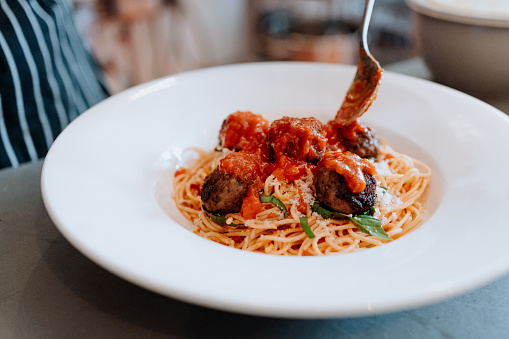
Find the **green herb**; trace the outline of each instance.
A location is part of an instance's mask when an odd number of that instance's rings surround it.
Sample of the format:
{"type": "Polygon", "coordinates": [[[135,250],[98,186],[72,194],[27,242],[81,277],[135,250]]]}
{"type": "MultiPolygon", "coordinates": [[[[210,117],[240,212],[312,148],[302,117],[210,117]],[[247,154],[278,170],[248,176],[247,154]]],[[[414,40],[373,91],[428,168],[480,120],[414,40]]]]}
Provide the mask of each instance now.
{"type": "Polygon", "coordinates": [[[358,215],[354,217],[350,217],[350,221],[351,221],[363,232],[377,237],[382,239],[389,240],[393,240],[385,231],[382,226],[382,221],[379,219],[372,216],[366,215],[358,215]]]}
{"type": "Polygon", "coordinates": [[[380,187],[383,191],[383,195],[385,195],[387,193],[388,189],[385,187],[384,186],[380,186],[380,187]]]}
{"type": "Polygon", "coordinates": [[[369,210],[362,214],[365,215],[373,216],[375,212],[375,207],[371,207],[369,210]]]}
{"type": "Polygon", "coordinates": [[[310,225],[309,225],[307,216],[301,216],[300,219],[300,223],[302,227],[308,238],[312,239],[315,238],[315,235],[311,229],[310,225]]]}
{"type": "Polygon", "coordinates": [[[226,220],[228,219],[225,216],[218,214],[210,212],[204,209],[206,215],[215,223],[221,226],[227,226],[226,220]]]}
{"type": "Polygon", "coordinates": [[[332,211],[330,211],[321,206],[320,204],[315,202],[311,207],[312,211],[316,212],[324,218],[327,219],[331,218],[334,219],[349,219],[350,215],[338,212],[332,211]]]}
{"type": "Polygon", "coordinates": [[[229,226],[234,227],[245,226],[242,224],[238,224],[230,223],[232,224],[227,224],[227,217],[224,215],[223,215],[216,213],[210,212],[205,209],[206,208],[202,206],[203,209],[205,213],[212,221],[218,225],[223,226],[229,226]]]}
{"type": "Polygon", "coordinates": [[[336,219],[347,219],[354,223],[359,230],[365,233],[387,240],[392,240],[382,227],[382,221],[379,219],[370,215],[372,213],[374,213],[374,209],[366,212],[368,214],[364,214],[353,216],[346,214],[338,212],[330,211],[315,202],[312,206],[312,211],[316,212],[324,218],[327,219],[331,218],[336,219]]]}
{"type": "Polygon", "coordinates": [[[261,195],[260,198],[261,202],[266,203],[271,203],[281,210],[284,214],[285,219],[288,215],[287,209],[283,202],[273,195],[261,195]]]}

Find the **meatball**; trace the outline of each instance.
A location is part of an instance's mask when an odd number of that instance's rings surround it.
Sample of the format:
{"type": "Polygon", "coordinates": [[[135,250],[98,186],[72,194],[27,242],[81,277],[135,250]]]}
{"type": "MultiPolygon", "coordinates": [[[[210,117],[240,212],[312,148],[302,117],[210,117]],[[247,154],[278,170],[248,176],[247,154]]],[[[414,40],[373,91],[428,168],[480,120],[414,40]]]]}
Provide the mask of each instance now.
{"type": "Polygon", "coordinates": [[[236,178],[231,174],[223,172],[217,168],[207,176],[201,190],[201,197],[203,205],[207,211],[222,214],[240,212],[243,200],[247,195],[249,185],[246,181],[239,178],[236,178]]]}
{"type": "Polygon", "coordinates": [[[201,197],[204,208],[210,212],[222,214],[240,212],[243,201],[249,193],[256,195],[263,187],[265,176],[261,170],[257,155],[242,151],[230,153],[220,160],[219,166],[206,177],[201,190],[201,197]]]}
{"type": "Polygon", "coordinates": [[[364,190],[359,193],[354,193],[349,189],[345,178],[334,170],[329,168],[321,167],[318,171],[315,179],[316,197],[318,201],[328,208],[335,211],[347,214],[360,214],[366,212],[375,204],[376,196],[376,180],[374,176],[365,172],[363,173],[366,186],[364,190]]]}
{"type": "Polygon", "coordinates": [[[327,133],[325,125],[315,118],[304,118],[282,117],[284,118],[273,121],[268,132],[268,144],[273,150],[276,159],[282,156],[286,156],[301,161],[318,161],[324,153],[327,141],[326,137],[327,133]]]}
{"type": "Polygon", "coordinates": [[[354,140],[350,140],[346,138],[343,139],[343,143],[345,150],[356,154],[363,158],[377,157],[379,152],[379,146],[378,139],[373,131],[368,127],[364,126],[364,131],[360,132],[357,132],[357,136],[354,140]]]}
{"type": "Polygon", "coordinates": [[[331,151],[348,151],[356,154],[363,158],[377,157],[379,150],[379,146],[378,139],[373,130],[356,120],[350,124],[346,126],[339,125],[336,121],[330,121],[327,125],[327,134],[328,140],[327,149],[331,151]]]}
{"type": "Polygon", "coordinates": [[[250,112],[246,112],[238,111],[228,116],[223,122],[219,135],[219,145],[221,148],[225,148],[236,151],[254,151],[265,146],[266,137],[269,127],[268,121],[261,116],[250,112]]]}

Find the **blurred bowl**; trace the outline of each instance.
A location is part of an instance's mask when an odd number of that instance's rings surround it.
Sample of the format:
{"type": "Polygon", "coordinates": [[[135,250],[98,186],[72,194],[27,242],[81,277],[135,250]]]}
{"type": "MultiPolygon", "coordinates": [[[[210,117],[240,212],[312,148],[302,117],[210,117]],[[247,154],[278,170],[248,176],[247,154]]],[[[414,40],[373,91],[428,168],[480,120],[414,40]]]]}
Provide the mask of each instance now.
{"type": "Polygon", "coordinates": [[[435,81],[478,97],[484,98],[501,96],[509,93],[509,0],[407,0],[408,5],[416,15],[416,32],[423,58],[435,81]]]}

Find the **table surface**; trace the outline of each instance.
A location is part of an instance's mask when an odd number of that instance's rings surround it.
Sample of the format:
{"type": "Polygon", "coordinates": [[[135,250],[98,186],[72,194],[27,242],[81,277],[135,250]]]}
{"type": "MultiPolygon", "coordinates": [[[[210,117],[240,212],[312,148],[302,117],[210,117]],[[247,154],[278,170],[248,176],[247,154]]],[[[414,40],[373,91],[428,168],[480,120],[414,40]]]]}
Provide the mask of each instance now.
{"type": "MultiPolygon", "coordinates": [[[[0,171],[0,338],[118,338],[298,338],[509,338],[509,274],[470,293],[428,306],[396,313],[344,319],[285,319],[256,317],[219,311],[189,304],[159,295],[127,282],[103,269],[78,252],[57,230],[47,213],[41,197],[40,180],[42,161],[0,171]]],[[[429,77],[424,65],[418,59],[387,67],[387,69],[424,78],[429,77]]],[[[509,114],[509,99],[499,98],[485,101],[509,114]]]]}

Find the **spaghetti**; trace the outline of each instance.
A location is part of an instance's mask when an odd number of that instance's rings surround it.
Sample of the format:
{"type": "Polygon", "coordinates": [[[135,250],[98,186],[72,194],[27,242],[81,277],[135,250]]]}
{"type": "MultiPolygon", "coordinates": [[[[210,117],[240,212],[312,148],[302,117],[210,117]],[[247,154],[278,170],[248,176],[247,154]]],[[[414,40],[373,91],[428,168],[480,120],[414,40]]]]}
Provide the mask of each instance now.
{"type": "Polygon", "coordinates": [[[210,215],[202,208],[201,189],[207,176],[219,166],[221,159],[235,151],[224,148],[220,151],[209,152],[197,149],[192,150],[198,153],[198,160],[189,168],[180,168],[176,171],[173,186],[173,198],[177,207],[186,218],[193,222],[196,234],[221,244],[239,249],[276,255],[324,255],[336,253],[349,253],[382,245],[394,239],[399,238],[415,229],[423,221],[423,197],[430,179],[431,171],[427,165],[404,154],[398,153],[389,146],[381,144],[377,159],[370,160],[376,169],[376,202],[371,211],[374,218],[380,219],[383,230],[388,236],[387,240],[362,231],[359,224],[351,217],[339,219],[325,217],[316,211],[316,188],[314,184],[315,173],[309,168],[296,180],[279,179],[273,174],[267,176],[263,183],[262,196],[273,196],[284,205],[287,213],[271,202],[262,202],[261,209],[254,218],[244,218],[240,212],[225,214],[223,226],[212,220],[210,215]]]}

